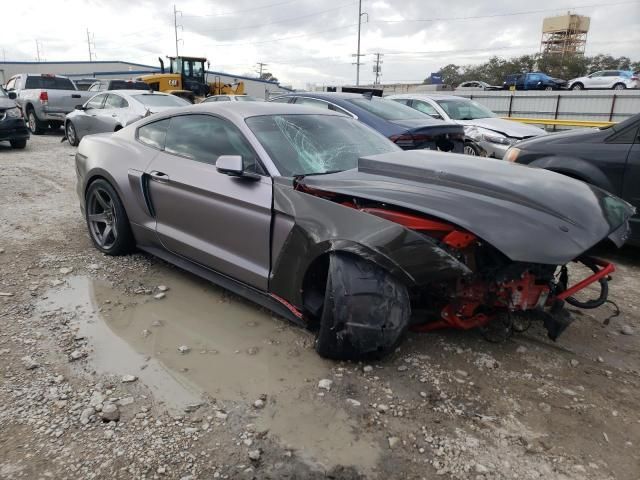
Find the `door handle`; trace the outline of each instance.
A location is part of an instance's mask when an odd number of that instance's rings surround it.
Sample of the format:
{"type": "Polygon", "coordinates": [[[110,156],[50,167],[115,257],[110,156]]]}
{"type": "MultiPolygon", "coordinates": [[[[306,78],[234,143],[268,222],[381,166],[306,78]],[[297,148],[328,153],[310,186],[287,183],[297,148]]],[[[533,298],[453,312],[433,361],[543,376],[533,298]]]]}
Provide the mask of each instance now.
{"type": "Polygon", "coordinates": [[[72,94],[71,97],[74,98],[81,98],[81,95],[79,94],[72,94]]]}
{"type": "Polygon", "coordinates": [[[168,183],[169,181],[169,176],[163,172],[156,171],[152,171],[149,175],[150,175],[151,179],[160,183],[168,183]]]}
{"type": "Polygon", "coordinates": [[[114,117],[117,117],[117,114],[113,114],[110,116],[114,117]]]}

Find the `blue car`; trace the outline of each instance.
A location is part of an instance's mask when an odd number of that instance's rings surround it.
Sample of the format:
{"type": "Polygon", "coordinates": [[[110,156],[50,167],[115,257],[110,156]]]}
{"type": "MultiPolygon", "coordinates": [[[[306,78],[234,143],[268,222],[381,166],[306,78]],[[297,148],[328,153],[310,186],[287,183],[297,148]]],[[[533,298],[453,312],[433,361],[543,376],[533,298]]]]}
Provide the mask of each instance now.
{"type": "Polygon", "coordinates": [[[290,94],[274,98],[270,102],[291,103],[299,105],[315,106],[321,108],[340,112],[352,117],[371,127],[391,140],[404,150],[427,149],[458,153],[464,153],[464,127],[450,122],[443,122],[432,118],[428,115],[396,102],[365,94],[313,92],[290,94]]]}
{"type": "Polygon", "coordinates": [[[515,90],[557,90],[566,88],[567,84],[566,80],[559,79],[551,77],[549,75],[539,72],[534,72],[530,73],[512,74],[506,76],[503,85],[503,89],[510,89],[515,86],[515,90]]]}

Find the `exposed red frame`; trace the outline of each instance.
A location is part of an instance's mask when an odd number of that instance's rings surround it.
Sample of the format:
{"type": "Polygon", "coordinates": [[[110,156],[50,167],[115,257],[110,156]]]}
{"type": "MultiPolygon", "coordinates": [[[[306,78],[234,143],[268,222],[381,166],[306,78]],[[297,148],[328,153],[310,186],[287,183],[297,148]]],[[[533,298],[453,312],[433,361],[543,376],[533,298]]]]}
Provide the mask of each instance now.
{"type": "Polygon", "coordinates": [[[614,272],[615,268],[615,264],[596,258],[591,258],[589,259],[602,268],[597,272],[579,282],[556,296],[555,299],[564,300],[579,291],[583,289],[589,285],[614,272]]]}
{"type": "Polygon", "coordinates": [[[299,319],[303,319],[303,315],[302,312],[286,300],[273,293],[270,293],[270,296],[280,303],[285,307],[295,316],[299,319]]]}

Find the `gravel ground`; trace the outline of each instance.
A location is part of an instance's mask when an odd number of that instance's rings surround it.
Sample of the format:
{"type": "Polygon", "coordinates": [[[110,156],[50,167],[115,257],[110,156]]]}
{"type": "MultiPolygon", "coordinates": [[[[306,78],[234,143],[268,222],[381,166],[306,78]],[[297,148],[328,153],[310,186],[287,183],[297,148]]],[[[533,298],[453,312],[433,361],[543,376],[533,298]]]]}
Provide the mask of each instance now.
{"type": "Polygon", "coordinates": [[[555,344],[538,325],[502,344],[490,344],[473,332],[442,332],[410,336],[392,357],[371,365],[327,362],[314,355],[311,334],[184,272],[142,253],[116,259],[101,255],[91,246],[75,195],[74,150],[56,134],[33,137],[24,152],[0,146],[0,478],[123,478],[200,478],[470,479],[638,479],[640,434],[640,250],[602,251],[618,264],[610,295],[623,313],[605,325],[611,306],[574,314],[576,320],[555,344]]]}

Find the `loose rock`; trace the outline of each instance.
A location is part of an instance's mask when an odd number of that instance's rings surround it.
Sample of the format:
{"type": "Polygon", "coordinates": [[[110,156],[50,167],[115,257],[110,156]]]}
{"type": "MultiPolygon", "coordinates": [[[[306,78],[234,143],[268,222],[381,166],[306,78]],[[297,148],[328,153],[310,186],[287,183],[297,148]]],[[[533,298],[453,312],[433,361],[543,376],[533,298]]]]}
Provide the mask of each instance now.
{"type": "Polygon", "coordinates": [[[392,449],[398,444],[400,440],[398,437],[393,436],[388,438],[388,444],[390,449],[392,449]]]}
{"type": "Polygon", "coordinates": [[[620,332],[625,335],[633,335],[634,333],[634,332],[631,326],[625,324],[620,327],[620,332]]]}
{"type": "Polygon", "coordinates": [[[138,377],[128,374],[130,375],[124,375],[121,380],[123,384],[124,383],[128,383],[135,382],[138,378],[138,377]]]}
{"type": "Polygon", "coordinates": [[[101,418],[105,421],[118,421],[120,417],[120,412],[116,404],[112,403],[105,403],[102,408],[101,414],[101,418]]]}
{"type": "Polygon", "coordinates": [[[32,370],[37,368],[40,366],[39,363],[30,356],[24,356],[23,358],[22,356],[22,361],[26,370],[32,370]]]}
{"type": "Polygon", "coordinates": [[[333,381],[329,379],[321,379],[318,384],[318,388],[320,388],[328,391],[332,389],[331,388],[333,383],[333,381]]]}

